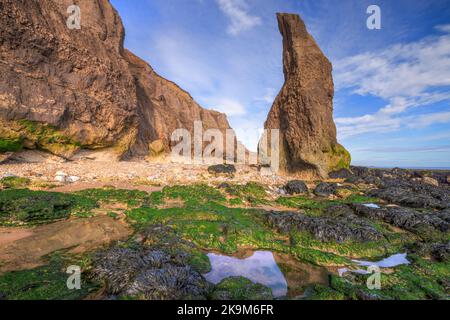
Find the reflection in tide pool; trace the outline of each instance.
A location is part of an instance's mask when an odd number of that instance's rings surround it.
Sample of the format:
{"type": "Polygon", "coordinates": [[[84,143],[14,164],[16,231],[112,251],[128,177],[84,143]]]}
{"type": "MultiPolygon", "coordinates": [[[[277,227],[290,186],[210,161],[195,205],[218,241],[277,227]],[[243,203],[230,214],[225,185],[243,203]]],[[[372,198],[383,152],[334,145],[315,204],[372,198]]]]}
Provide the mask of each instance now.
{"type": "Polygon", "coordinates": [[[274,296],[279,297],[286,296],[288,291],[288,284],[283,274],[279,268],[272,253],[267,251],[256,251],[251,257],[244,259],[214,254],[212,253],[208,254],[212,268],[210,272],[204,275],[207,280],[212,283],[217,284],[226,278],[236,276],[241,276],[246,278],[255,283],[258,283],[271,288],[274,296]]]}

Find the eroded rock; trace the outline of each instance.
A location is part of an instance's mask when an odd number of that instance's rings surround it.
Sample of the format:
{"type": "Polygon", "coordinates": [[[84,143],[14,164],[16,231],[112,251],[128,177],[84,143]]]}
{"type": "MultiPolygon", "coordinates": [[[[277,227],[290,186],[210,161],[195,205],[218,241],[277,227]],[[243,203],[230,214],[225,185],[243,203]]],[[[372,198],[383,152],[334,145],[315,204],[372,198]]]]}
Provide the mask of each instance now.
{"type": "Polygon", "coordinates": [[[301,171],[325,177],[330,171],[348,167],[351,159],[349,153],[337,142],[336,129],[333,118],[333,106],[334,86],[332,76],[332,66],[312,37],[308,32],[304,23],[297,14],[277,14],[280,31],[283,37],[283,59],[285,82],[283,87],[276,99],[265,123],[265,129],[280,129],[280,168],[282,172],[295,173],[301,171]]]}

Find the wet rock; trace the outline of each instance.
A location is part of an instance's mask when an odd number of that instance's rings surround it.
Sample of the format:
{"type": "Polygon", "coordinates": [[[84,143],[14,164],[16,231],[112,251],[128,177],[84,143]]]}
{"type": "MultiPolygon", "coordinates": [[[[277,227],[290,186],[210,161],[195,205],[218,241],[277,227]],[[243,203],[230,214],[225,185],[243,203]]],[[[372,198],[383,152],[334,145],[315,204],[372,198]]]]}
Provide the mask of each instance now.
{"type": "Polygon", "coordinates": [[[324,217],[311,217],[300,213],[292,212],[272,212],[266,215],[266,220],[269,226],[282,233],[289,233],[293,231],[306,231],[312,234],[317,240],[324,242],[337,242],[341,243],[352,240],[365,242],[368,241],[375,241],[381,239],[382,234],[374,228],[366,221],[353,215],[349,216],[336,218],[324,217]]]}
{"type": "Polygon", "coordinates": [[[309,192],[307,185],[306,186],[305,182],[298,180],[292,180],[294,181],[289,181],[284,188],[287,194],[292,195],[301,194],[305,194],[309,192]]]}
{"type": "Polygon", "coordinates": [[[430,243],[418,242],[405,246],[409,253],[416,254],[427,258],[430,257],[437,261],[441,262],[445,262],[450,260],[450,241],[443,243],[430,243]]]}
{"type": "Polygon", "coordinates": [[[334,217],[354,217],[355,215],[352,209],[347,205],[337,204],[339,205],[334,205],[327,208],[326,211],[327,215],[334,217]]]}
{"type": "Polygon", "coordinates": [[[160,269],[156,268],[148,269],[138,274],[134,280],[126,290],[126,295],[135,296],[139,296],[143,295],[146,299],[153,300],[170,300],[206,298],[208,285],[200,274],[192,269],[190,266],[178,266],[171,264],[165,264],[160,269]]]}
{"type": "Polygon", "coordinates": [[[156,249],[146,249],[142,248],[136,249],[116,247],[97,255],[95,259],[92,274],[94,278],[104,282],[106,286],[107,295],[130,296],[142,297],[151,300],[204,299],[208,294],[210,286],[202,276],[183,261],[179,255],[173,256],[167,252],[156,249]]]}
{"type": "Polygon", "coordinates": [[[218,284],[210,297],[214,300],[226,301],[233,300],[273,300],[272,290],[260,284],[256,284],[249,280],[245,278],[241,277],[231,277],[226,279],[225,279],[218,284]]]}
{"type": "Polygon", "coordinates": [[[431,253],[432,257],[438,261],[442,262],[446,262],[450,260],[450,241],[446,243],[442,243],[434,244],[431,247],[431,253]]]}
{"type": "Polygon", "coordinates": [[[208,167],[208,171],[210,174],[217,175],[225,175],[232,176],[236,173],[236,169],[234,165],[227,165],[222,164],[218,165],[215,165],[208,167]]]}
{"type": "Polygon", "coordinates": [[[353,173],[349,170],[345,168],[337,171],[334,171],[329,174],[329,177],[332,179],[345,179],[349,178],[353,176],[353,173]]]}
{"type": "Polygon", "coordinates": [[[373,208],[358,204],[353,204],[352,206],[357,214],[368,218],[381,220],[395,226],[412,232],[425,237],[432,236],[433,232],[448,232],[450,225],[448,222],[440,218],[439,215],[433,213],[429,214],[420,213],[411,209],[398,207],[373,208]]]}
{"type": "Polygon", "coordinates": [[[361,167],[351,166],[350,169],[353,173],[355,175],[359,177],[363,177],[368,176],[370,172],[369,168],[363,167],[361,167]]]}
{"type": "Polygon", "coordinates": [[[332,195],[336,195],[337,191],[337,184],[333,183],[330,183],[322,182],[318,184],[314,191],[314,194],[321,197],[328,197],[332,195]]]}
{"type": "Polygon", "coordinates": [[[372,190],[369,194],[371,196],[377,197],[390,202],[393,203],[408,207],[417,208],[430,208],[443,209],[450,208],[450,191],[446,188],[425,184],[404,182],[396,180],[392,181],[386,181],[384,188],[372,190]]]}

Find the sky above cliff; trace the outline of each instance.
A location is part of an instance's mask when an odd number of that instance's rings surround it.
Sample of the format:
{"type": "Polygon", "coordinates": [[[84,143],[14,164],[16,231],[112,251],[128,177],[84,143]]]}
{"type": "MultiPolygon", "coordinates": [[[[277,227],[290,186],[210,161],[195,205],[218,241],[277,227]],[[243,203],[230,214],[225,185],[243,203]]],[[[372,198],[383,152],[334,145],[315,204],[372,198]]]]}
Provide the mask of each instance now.
{"type": "Polygon", "coordinates": [[[226,113],[239,138],[251,149],[256,149],[258,129],[262,128],[268,112],[284,81],[282,69],[282,42],[275,16],[276,12],[299,13],[305,21],[309,30],[333,64],[336,91],[335,100],[335,119],[338,129],[338,140],[351,151],[355,165],[419,167],[450,167],[450,0],[393,0],[377,1],[352,0],[195,0],[110,0],[121,14],[126,30],[126,47],[151,64],[159,74],[177,83],[191,94],[201,106],[226,113]],[[381,8],[381,30],[369,30],[366,25],[368,7],[375,3],[381,8]]]}

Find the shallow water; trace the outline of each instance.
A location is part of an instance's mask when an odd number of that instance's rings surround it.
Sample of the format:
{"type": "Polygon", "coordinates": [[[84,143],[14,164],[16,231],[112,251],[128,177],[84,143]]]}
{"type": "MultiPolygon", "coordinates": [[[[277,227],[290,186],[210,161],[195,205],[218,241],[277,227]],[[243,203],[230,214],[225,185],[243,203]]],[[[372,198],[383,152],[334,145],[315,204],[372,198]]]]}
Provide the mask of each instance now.
{"type": "Polygon", "coordinates": [[[288,291],[288,284],[283,274],[278,266],[272,253],[267,251],[256,251],[250,257],[243,259],[211,253],[208,256],[210,260],[212,268],[210,272],[204,275],[207,280],[215,284],[219,283],[226,278],[236,276],[241,276],[246,278],[255,283],[259,283],[272,289],[272,292],[275,297],[279,297],[286,296],[288,291]]]}
{"type": "Polygon", "coordinates": [[[401,265],[407,265],[411,263],[407,260],[407,254],[405,253],[403,254],[399,254],[393,255],[387,258],[377,262],[362,261],[356,260],[351,260],[361,266],[366,266],[366,267],[375,265],[381,268],[390,268],[395,267],[401,265]]]}
{"type": "Polygon", "coordinates": [[[204,275],[207,280],[215,284],[217,284],[228,277],[239,276],[245,277],[255,283],[259,283],[272,289],[272,292],[275,297],[294,297],[302,295],[306,287],[311,284],[316,284],[328,285],[328,273],[326,269],[299,262],[294,258],[284,254],[273,253],[269,251],[253,251],[250,256],[243,258],[226,256],[213,253],[208,254],[212,267],[211,272],[204,275]]]}

